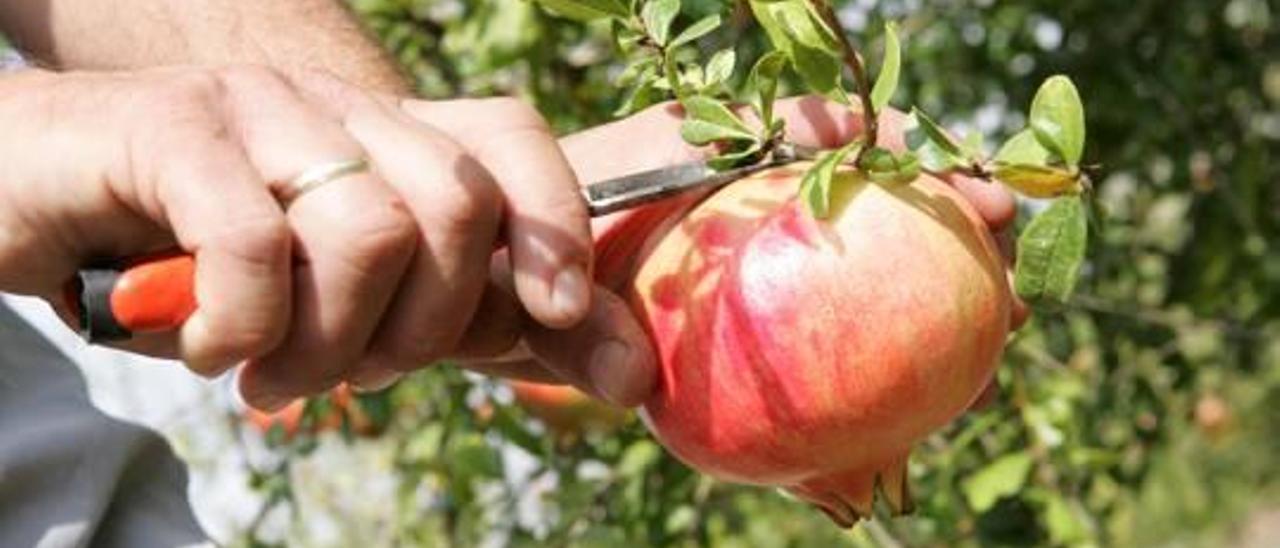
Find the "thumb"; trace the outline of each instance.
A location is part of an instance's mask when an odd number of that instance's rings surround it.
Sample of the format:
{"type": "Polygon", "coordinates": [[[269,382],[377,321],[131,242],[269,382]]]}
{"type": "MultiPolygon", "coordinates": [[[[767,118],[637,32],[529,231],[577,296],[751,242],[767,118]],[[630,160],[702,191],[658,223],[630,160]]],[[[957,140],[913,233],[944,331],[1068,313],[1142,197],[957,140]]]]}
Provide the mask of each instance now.
{"type": "Polygon", "coordinates": [[[529,352],[545,367],[566,382],[615,405],[633,407],[642,403],[656,387],[657,363],[653,350],[643,329],[634,318],[625,302],[615,294],[597,286],[594,291],[592,308],[586,320],[568,330],[559,331],[536,325],[526,332],[525,339],[529,352]]]}

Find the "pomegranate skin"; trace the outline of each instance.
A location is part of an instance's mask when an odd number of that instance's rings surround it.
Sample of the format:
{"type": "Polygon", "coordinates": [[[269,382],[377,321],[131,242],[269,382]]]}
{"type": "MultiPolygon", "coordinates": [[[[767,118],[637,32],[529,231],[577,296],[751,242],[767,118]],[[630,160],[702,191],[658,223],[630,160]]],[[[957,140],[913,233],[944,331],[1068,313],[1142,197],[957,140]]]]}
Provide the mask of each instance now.
{"type": "MultiPolygon", "coordinates": [[[[739,181],[701,202],[667,230],[640,238],[624,221],[612,227],[601,241],[635,254],[633,259],[601,258],[607,265],[629,264],[628,298],[655,343],[661,365],[660,385],[641,413],[662,444],[690,466],[724,480],[782,487],[819,507],[843,527],[869,514],[877,489],[895,511],[909,510],[905,462],[913,444],[961,414],[982,391],[999,362],[1009,328],[1011,301],[1003,260],[983,220],[951,186],[927,176],[909,185],[890,187],[858,181],[851,172],[837,176],[830,220],[816,221],[795,197],[804,166],[791,166],[739,181]]],[[[646,228],[653,226],[650,215],[641,217],[646,228]]]]}

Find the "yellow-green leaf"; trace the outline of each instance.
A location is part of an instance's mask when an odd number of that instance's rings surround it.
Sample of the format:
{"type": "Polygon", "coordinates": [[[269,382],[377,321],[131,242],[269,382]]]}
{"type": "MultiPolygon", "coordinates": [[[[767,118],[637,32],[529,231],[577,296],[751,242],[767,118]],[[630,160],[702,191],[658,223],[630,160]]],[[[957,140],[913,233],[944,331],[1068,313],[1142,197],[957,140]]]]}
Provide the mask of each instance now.
{"type": "Polygon", "coordinates": [[[1081,187],[1079,174],[1062,168],[1029,164],[1013,164],[997,163],[994,172],[995,179],[1026,196],[1043,199],[1081,193],[1081,187]]]}
{"type": "Polygon", "coordinates": [[[1059,198],[1031,221],[1020,237],[1018,243],[1018,260],[1015,275],[1015,288],[1019,296],[1033,305],[1060,305],[1068,301],[1078,281],[1079,273],[1085,259],[1088,236],[1087,218],[1083,201],[1080,197],[1059,198]]]}

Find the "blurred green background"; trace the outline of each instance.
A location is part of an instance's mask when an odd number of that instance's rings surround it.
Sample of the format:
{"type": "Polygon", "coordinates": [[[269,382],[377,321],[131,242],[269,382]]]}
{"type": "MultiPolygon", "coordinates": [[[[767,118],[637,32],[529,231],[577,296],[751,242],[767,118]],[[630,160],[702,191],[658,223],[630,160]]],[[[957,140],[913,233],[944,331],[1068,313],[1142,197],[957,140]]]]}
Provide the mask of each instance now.
{"type": "MultiPolygon", "coordinates": [[[[378,526],[346,524],[346,539],[414,545],[1004,546],[1214,546],[1249,542],[1280,546],[1280,529],[1265,517],[1280,488],[1280,83],[1280,7],[1274,0],[894,1],[843,2],[840,17],[859,42],[876,51],[885,18],[901,20],[907,49],[904,87],[895,104],[920,105],[953,129],[980,129],[992,143],[1024,124],[1020,117],[1040,81],[1056,72],[1070,74],[1083,93],[1089,116],[1088,162],[1101,166],[1096,188],[1105,214],[1075,303],[1058,313],[1040,315],[1012,339],[999,379],[1003,395],[994,407],[965,417],[917,449],[911,475],[919,509],[908,519],[877,519],[850,532],[835,529],[820,514],[771,490],[730,486],[699,477],[660,451],[636,422],[619,432],[555,439],[511,401],[503,385],[442,368],[421,374],[385,394],[360,399],[361,408],[387,429],[373,440],[351,435],[351,444],[382,444],[392,456],[398,513],[378,526]]],[[[525,0],[354,0],[355,7],[431,98],[512,94],[533,100],[559,131],[568,132],[610,120],[625,94],[613,82],[621,68],[607,29],[558,19],[525,0]]],[[[731,24],[698,44],[707,52],[734,45],[742,75],[764,48],[760,33],[733,2],[686,0],[679,26],[709,12],[726,13],[731,24]]],[[[287,461],[257,477],[262,492],[286,503],[310,477],[291,469],[287,461]]],[[[284,443],[276,431],[275,445],[295,461],[309,458],[316,441],[305,435],[284,443]]]]}
{"type": "MultiPolygon", "coordinates": [[[[1078,0],[1070,3],[1045,0],[858,0],[840,3],[843,23],[875,58],[885,18],[901,21],[907,51],[899,106],[920,105],[952,129],[983,131],[991,143],[1010,136],[1041,80],[1057,72],[1071,75],[1085,97],[1090,135],[1086,161],[1101,166],[1095,181],[1104,215],[1076,301],[1060,312],[1041,314],[1013,337],[999,379],[1003,394],[992,408],[966,416],[917,448],[911,472],[918,509],[910,518],[874,519],[852,531],[837,530],[819,513],[770,489],[727,486],[694,473],[664,454],[635,420],[619,431],[556,435],[512,401],[508,386],[446,368],[429,369],[385,393],[359,397],[340,432],[306,433],[335,406],[323,398],[308,404],[299,436],[274,428],[264,438],[273,457],[257,461],[251,483],[265,505],[237,542],[248,545],[631,546],[1280,546],[1280,502],[1280,3],[1276,0],[1078,0]],[[353,447],[387,465],[365,469],[355,481],[389,483],[390,510],[371,520],[340,509],[359,505],[348,491],[315,489],[333,478],[313,461],[353,447]]],[[[534,102],[560,132],[569,132],[611,120],[626,94],[615,83],[621,65],[606,26],[583,25],[554,17],[527,0],[350,0],[429,98],[514,94],[534,102]]],[[[707,52],[734,46],[741,76],[765,47],[761,34],[733,1],[687,0],[678,27],[711,12],[725,13],[730,24],[698,43],[707,52]]]]}

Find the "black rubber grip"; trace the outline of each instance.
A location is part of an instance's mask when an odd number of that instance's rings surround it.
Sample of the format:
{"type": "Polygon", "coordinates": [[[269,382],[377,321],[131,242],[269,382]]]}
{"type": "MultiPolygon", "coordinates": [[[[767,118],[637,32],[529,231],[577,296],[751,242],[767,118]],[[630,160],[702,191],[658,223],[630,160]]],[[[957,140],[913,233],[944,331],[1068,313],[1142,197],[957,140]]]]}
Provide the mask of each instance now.
{"type": "Polygon", "coordinates": [[[112,305],[112,296],[120,276],[120,272],[112,269],[87,269],[79,271],[78,280],[80,285],[79,298],[79,322],[82,336],[91,343],[97,343],[128,340],[133,336],[132,332],[120,324],[114,313],[112,305]]]}

